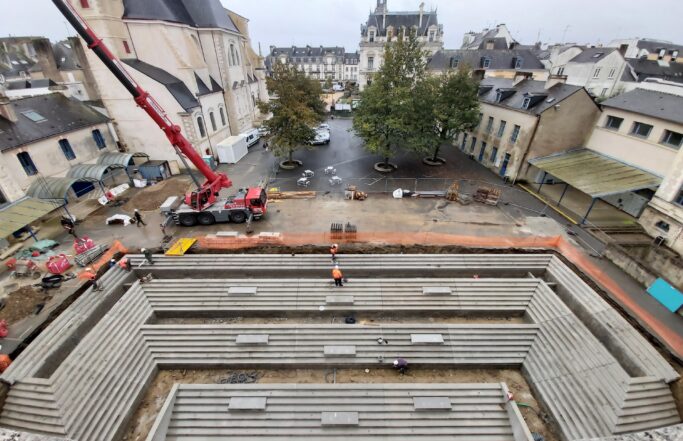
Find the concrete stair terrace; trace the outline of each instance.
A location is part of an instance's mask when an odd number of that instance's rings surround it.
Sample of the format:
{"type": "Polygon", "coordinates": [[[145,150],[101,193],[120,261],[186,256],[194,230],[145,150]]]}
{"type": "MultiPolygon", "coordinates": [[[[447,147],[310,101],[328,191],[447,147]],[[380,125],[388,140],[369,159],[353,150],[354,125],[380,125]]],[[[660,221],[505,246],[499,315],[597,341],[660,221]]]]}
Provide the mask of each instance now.
{"type": "MultiPolygon", "coordinates": [[[[325,271],[324,280],[303,280],[295,264],[286,272],[299,287],[295,294],[288,282],[280,305],[275,300],[275,283],[269,279],[228,279],[216,279],[216,256],[186,256],[182,258],[191,266],[210,263],[211,268],[196,271],[207,280],[176,280],[173,284],[188,284],[182,289],[163,296],[164,276],[180,277],[168,258],[136,270],[140,274],[153,273],[158,279],[143,285],[135,281],[123,297],[121,287],[135,278],[115,267],[105,275],[105,292],[86,292],[35,340],[0,378],[11,385],[0,419],[4,427],[85,441],[118,440],[158,367],[182,365],[204,354],[199,366],[228,365],[231,359],[257,366],[293,358],[297,363],[318,366],[378,363],[377,354],[393,357],[398,347],[405,357],[425,365],[502,365],[495,354],[505,353],[503,364],[520,366],[536,396],[549,411],[564,440],[605,436],[680,422],[667,382],[677,378],[675,371],[620,315],[608,315],[610,326],[600,326],[590,313],[601,314],[601,298],[554,256],[531,255],[537,263],[522,262],[518,273],[512,272],[517,255],[479,256],[437,256],[418,261],[414,256],[391,256],[393,270],[372,269],[377,276],[402,275],[403,260],[421,266],[422,278],[391,279],[398,287],[392,290],[387,280],[354,278],[350,284],[367,287],[348,291],[328,285],[329,258],[325,256],[303,256],[301,261],[312,261],[325,271]],[[218,308],[229,311],[234,304],[235,313],[249,312],[262,301],[265,310],[309,311],[324,300],[326,305],[359,311],[393,310],[407,301],[406,310],[420,311],[420,299],[427,311],[433,311],[435,294],[456,311],[460,307],[486,310],[488,297],[512,299],[513,312],[523,308],[529,325],[382,325],[365,332],[362,325],[206,325],[154,324],[155,308],[161,313],[198,314],[218,308]],[[497,265],[504,272],[519,279],[502,281],[483,279],[445,279],[450,273],[491,271],[497,265]],[[523,278],[530,272],[538,277],[553,277],[557,294],[542,279],[523,278]],[[544,261],[554,269],[550,276],[536,266],[544,261]],[[353,295],[350,305],[328,296],[353,295]],[[380,335],[391,342],[386,349],[375,341],[380,335]],[[607,332],[609,344],[603,346],[601,332],[607,332]],[[426,293],[425,288],[451,292],[426,293]],[[262,340],[266,329],[268,336],[267,345],[262,340]],[[172,312],[175,300],[181,305],[172,312]],[[440,278],[424,278],[427,273],[440,278]],[[581,291],[572,298],[573,289],[581,291]]],[[[220,256],[219,265],[237,266],[244,255],[220,256]]],[[[363,263],[373,262],[372,256],[363,256],[363,263]]],[[[390,385],[373,385],[388,392],[390,385]]],[[[254,272],[259,262],[252,260],[254,272]]]]}
{"type": "Polygon", "coordinates": [[[234,385],[175,385],[147,441],[231,440],[320,439],[339,441],[348,439],[363,440],[407,439],[414,440],[531,441],[531,436],[516,406],[506,399],[507,387],[503,384],[366,384],[308,385],[304,384],[234,385]]]}

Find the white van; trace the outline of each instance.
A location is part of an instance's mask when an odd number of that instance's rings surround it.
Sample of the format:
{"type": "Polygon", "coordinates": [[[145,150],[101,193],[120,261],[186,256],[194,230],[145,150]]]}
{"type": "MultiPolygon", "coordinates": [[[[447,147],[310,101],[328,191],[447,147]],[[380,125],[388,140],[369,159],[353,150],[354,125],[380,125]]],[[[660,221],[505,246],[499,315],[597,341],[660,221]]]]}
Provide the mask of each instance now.
{"type": "Polygon", "coordinates": [[[260,139],[261,135],[258,129],[252,129],[242,134],[245,138],[247,145],[247,147],[250,147],[258,143],[260,139]]]}

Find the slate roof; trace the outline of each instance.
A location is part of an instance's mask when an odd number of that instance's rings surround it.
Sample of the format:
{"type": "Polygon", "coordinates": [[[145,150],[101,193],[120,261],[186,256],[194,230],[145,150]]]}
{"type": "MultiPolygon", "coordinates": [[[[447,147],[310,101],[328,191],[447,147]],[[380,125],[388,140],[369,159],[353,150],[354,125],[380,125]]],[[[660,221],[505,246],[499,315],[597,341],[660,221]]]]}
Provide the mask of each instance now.
{"type": "Polygon", "coordinates": [[[22,71],[30,73],[37,64],[33,60],[19,52],[11,51],[0,54],[0,74],[2,74],[8,78],[19,76],[22,71]]]}
{"type": "Polygon", "coordinates": [[[31,80],[27,80],[13,81],[7,82],[4,86],[9,90],[16,90],[42,88],[58,85],[50,79],[33,79],[31,80]]]}
{"type": "Polygon", "coordinates": [[[513,80],[500,78],[485,78],[480,84],[480,91],[479,100],[483,102],[499,106],[513,109],[537,115],[554,106],[575,93],[582,90],[582,87],[559,83],[549,89],[545,89],[545,82],[541,81],[528,80],[524,80],[513,86],[513,80]],[[523,103],[526,96],[533,97],[537,103],[528,109],[523,109],[523,103]],[[508,92],[508,97],[500,102],[496,102],[497,92],[498,88],[508,92]],[[514,94],[509,94],[512,90],[514,94]]]}
{"type": "Polygon", "coordinates": [[[79,65],[78,60],[72,47],[70,41],[63,41],[53,44],[53,51],[58,69],[63,70],[76,70],[83,68],[79,65]]]}
{"type": "Polygon", "coordinates": [[[217,28],[239,33],[239,31],[229,16],[226,9],[221,4],[219,0],[125,0],[123,19],[158,20],[184,24],[197,28],[217,28]]]}
{"type": "Polygon", "coordinates": [[[666,49],[668,53],[668,51],[678,50],[682,57],[683,55],[683,45],[672,43],[673,42],[646,39],[642,39],[637,41],[636,46],[640,49],[644,49],[651,53],[657,53],[661,49],[666,49]]]}
{"type": "Polygon", "coordinates": [[[646,58],[638,59],[627,59],[632,70],[626,69],[626,74],[622,79],[626,81],[643,81],[648,78],[656,78],[679,83],[683,83],[683,63],[674,62],[672,63],[662,62],[655,60],[649,60],[646,58]],[[631,73],[635,73],[635,78],[631,73]]]}
{"type": "Polygon", "coordinates": [[[386,36],[386,31],[388,27],[392,27],[396,30],[403,27],[407,28],[418,27],[418,35],[427,35],[427,29],[434,25],[438,26],[438,20],[436,11],[424,11],[422,15],[422,26],[419,28],[420,18],[420,11],[412,11],[410,12],[386,12],[386,21],[381,13],[371,13],[366,23],[362,28],[362,36],[367,36],[368,27],[373,26],[377,29],[377,35],[382,36],[386,36]]]}
{"type": "Polygon", "coordinates": [[[0,117],[0,152],[64,133],[108,122],[109,118],[74,99],[70,99],[59,93],[53,93],[45,95],[24,98],[11,101],[17,116],[17,122],[12,122],[0,117]],[[40,122],[34,122],[21,112],[34,111],[46,119],[40,122]]]}
{"type": "Polygon", "coordinates": [[[201,96],[213,93],[222,92],[223,90],[214,79],[210,75],[211,85],[210,89],[201,78],[195,72],[195,79],[197,83],[198,89],[198,96],[201,96]]]}
{"type": "Polygon", "coordinates": [[[360,56],[358,52],[353,52],[355,53],[345,53],[344,58],[344,62],[347,64],[358,64],[359,62],[360,56]],[[350,62],[354,61],[353,62],[353,63],[350,62]]]}
{"type": "Polygon", "coordinates": [[[461,50],[441,50],[436,52],[429,61],[428,68],[435,70],[442,70],[450,67],[451,59],[456,58],[459,60],[458,66],[465,64],[469,65],[473,69],[477,69],[482,68],[482,58],[490,58],[490,64],[488,69],[492,70],[501,69],[515,69],[515,59],[522,58],[522,65],[519,70],[545,70],[544,66],[533,53],[529,50],[508,49],[502,50],[461,50]]]}
{"type": "Polygon", "coordinates": [[[634,90],[618,95],[601,103],[603,107],[615,108],[672,122],[683,125],[683,97],[666,93],[640,89],[634,90]]]}
{"type": "Polygon", "coordinates": [[[184,82],[164,70],[137,59],[122,59],[121,61],[165,86],[185,111],[189,112],[194,108],[199,107],[199,103],[197,99],[184,82]]]}
{"type": "Polygon", "coordinates": [[[617,48],[601,47],[596,47],[594,48],[586,48],[579,54],[570,60],[569,62],[574,63],[588,63],[592,64],[601,60],[613,52],[617,51],[617,48]]]}

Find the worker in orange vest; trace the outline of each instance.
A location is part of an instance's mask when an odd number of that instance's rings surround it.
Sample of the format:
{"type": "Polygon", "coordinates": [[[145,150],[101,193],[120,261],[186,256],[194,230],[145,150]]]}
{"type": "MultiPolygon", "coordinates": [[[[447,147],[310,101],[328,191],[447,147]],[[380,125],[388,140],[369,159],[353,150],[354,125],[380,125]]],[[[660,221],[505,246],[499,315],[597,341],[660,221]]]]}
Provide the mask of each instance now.
{"type": "Polygon", "coordinates": [[[6,354],[0,354],[0,373],[2,373],[9,367],[12,362],[11,358],[6,354]]]}
{"type": "Polygon", "coordinates": [[[130,262],[127,257],[123,257],[119,260],[118,264],[120,268],[126,271],[131,271],[131,266],[130,262]]]}
{"type": "Polygon", "coordinates": [[[343,285],[342,281],[343,275],[338,265],[335,265],[332,271],[332,276],[335,282],[335,286],[337,286],[342,287],[343,285]]]}
{"type": "Polygon", "coordinates": [[[91,281],[93,287],[95,291],[100,291],[103,289],[100,284],[97,280],[97,275],[90,266],[89,268],[88,266],[82,274],[82,278],[91,281]]]}

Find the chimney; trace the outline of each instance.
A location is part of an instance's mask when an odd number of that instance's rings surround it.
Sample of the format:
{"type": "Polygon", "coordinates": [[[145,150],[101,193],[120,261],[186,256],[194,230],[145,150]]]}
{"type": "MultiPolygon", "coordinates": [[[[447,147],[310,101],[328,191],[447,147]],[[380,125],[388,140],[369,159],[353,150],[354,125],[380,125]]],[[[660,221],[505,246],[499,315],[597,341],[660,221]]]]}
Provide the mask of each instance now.
{"type": "Polygon", "coordinates": [[[419,27],[421,30],[423,20],[424,8],[425,5],[424,2],[421,2],[419,8],[419,27]]]}
{"type": "Polygon", "coordinates": [[[544,86],[544,89],[547,90],[558,84],[565,84],[567,79],[567,75],[554,75],[550,74],[544,86]]]}
{"type": "Polygon", "coordinates": [[[5,95],[3,91],[0,91],[0,117],[2,117],[13,123],[17,122],[17,116],[15,111],[14,106],[9,98],[5,95]]]}

